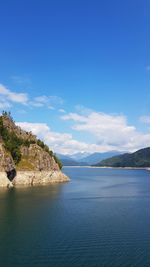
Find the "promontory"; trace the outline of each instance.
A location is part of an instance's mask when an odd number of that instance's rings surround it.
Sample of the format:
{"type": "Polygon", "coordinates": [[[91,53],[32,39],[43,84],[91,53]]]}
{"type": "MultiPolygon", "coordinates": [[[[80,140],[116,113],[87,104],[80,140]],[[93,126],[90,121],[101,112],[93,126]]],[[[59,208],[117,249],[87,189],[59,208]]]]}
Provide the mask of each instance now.
{"type": "Polygon", "coordinates": [[[43,185],[60,182],[66,182],[70,180],[66,175],[62,173],[61,169],[62,167],[61,163],[54,153],[52,152],[46,144],[30,132],[24,131],[20,127],[16,125],[10,113],[4,111],[0,117],[0,187],[26,186],[43,185]]]}

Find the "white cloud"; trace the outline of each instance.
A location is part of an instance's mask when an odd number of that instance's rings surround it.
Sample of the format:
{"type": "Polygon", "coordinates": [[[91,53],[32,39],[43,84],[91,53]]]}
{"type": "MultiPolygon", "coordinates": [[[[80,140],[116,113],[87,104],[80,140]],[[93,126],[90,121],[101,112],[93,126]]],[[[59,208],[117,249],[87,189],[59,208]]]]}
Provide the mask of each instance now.
{"type": "Polygon", "coordinates": [[[114,115],[92,111],[91,113],[85,115],[81,115],[76,113],[70,113],[61,117],[64,120],[69,120],[73,122],[72,129],[78,131],[83,131],[91,134],[95,140],[95,144],[99,145],[99,150],[103,151],[102,150],[107,147],[107,151],[113,149],[121,151],[134,151],[143,147],[150,146],[150,134],[145,134],[140,132],[133,126],[128,125],[126,117],[122,115],[114,115]]]}
{"type": "MultiPolygon", "coordinates": [[[[71,154],[81,151],[79,152],[89,151],[91,152],[100,151],[100,146],[95,144],[89,144],[84,142],[80,142],[74,139],[73,138],[71,134],[64,133],[60,133],[52,131],[47,124],[43,123],[34,123],[22,122],[18,122],[17,125],[18,125],[23,129],[29,131],[31,131],[40,138],[55,152],[66,154],[71,154]]],[[[108,148],[106,145],[105,147],[101,147],[101,149],[106,150],[108,150],[108,148]]]]}
{"type": "Polygon", "coordinates": [[[0,85],[0,107],[1,109],[5,108],[9,108],[15,103],[22,104],[20,105],[25,105],[29,107],[44,107],[53,110],[58,106],[62,105],[63,103],[63,99],[57,96],[48,96],[44,95],[35,97],[33,99],[30,97],[29,97],[27,93],[17,93],[13,91],[12,91],[5,86],[1,84],[0,85]]]}
{"type": "Polygon", "coordinates": [[[0,94],[3,98],[4,99],[7,101],[18,103],[23,104],[27,104],[28,100],[28,98],[27,94],[23,93],[19,93],[13,92],[11,91],[1,84],[0,85],[0,94]]]}
{"type": "MultiPolygon", "coordinates": [[[[91,133],[96,137],[96,142],[91,143],[83,142],[74,139],[72,135],[67,133],[60,133],[52,131],[47,124],[43,123],[33,123],[23,122],[17,123],[20,127],[26,130],[31,131],[40,138],[54,151],[58,153],[67,154],[72,154],[78,152],[91,152],[89,153],[98,152],[104,152],[113,150],[124,151],[134,151],[139,149],[143,147],[149,146],[150,142],[150,135],[143,134],[136,131],[135,127],[127,126],[125,122],[126,122],[125,118],[120,116],[116,116],[110,126],[109,123],[106,127],[102,127],[102,131],[98,132],[96,126],[100,129],[97,120],[94,127],[94,122],[92,122],[93,127],[88,127],[87,130],[80,128],[80,130],[88,131],[89,128],[91,133]],[[115,126],[117,118],[119,118],[117,124],[115,126]],[[95,132],[94,130],[95,127],[95,132]],[[113,125],[114,122],[114,126],[113,125]]],[[[107,118],[106,125],[110,119],[107,118]]],[[[111,116],[110,114],[105,116],[111,116]]],[[[69,119],[67,118],[65,117],[64,119],[69,119]]]]}
{"type": "MultiPolygon", "coordinates": [[[[67,153],[84,152],[101,152],[113,150],[126,151],[134,151],[143,147],[150,146],[150,134],[145,134],[137,130],[135,126],[129,125],[125,116],[121,115],[112,114],[108,114],[100,112],[92,111],[91,109],[87,109],[82,106],[77,106],[76,108],[77,112],[67,114],[65,110],[58,106],[63,104],[63,100],[56,96],[49,96],[43,95],[32,98],[25,93],[17,93],[9,89],[2,85],[0,85],[0,110],[7,108],[13,107],[13,104],[19,104],[23,105],[27,107],[43,107],[49,109],[54,109],[57,107],[59,112],[62,113],[61,119],[65,121],[71,121],[73,124],[72,128],[74,131],[83,132],[90,134],[91,136],[90,140],[94,140],[90,143],[88,143],[88,139],[84,138],[84,141],[79,141],[74,138],[72,134],[54,132],[49,128],[47,124],[42,124],[37,123],[31,124],[23,122],[21,125],[24,129],[33,131],[33,133],[37,135],[45,141],[54,151],[67,154],[67,153]]],[[[150,116],[144,116],[140,118],[141,122],[150,123],[150,116]]]]}
{"type": "Polygon", "coordinates": [[[25,130],[31,131],[44,141],[54,151],[58,153],[67,154],[72,154],[78,152],[87,152],[91,153],[96,152],[103,152],[115,150],[122,151],[135,151],[141,148],[145,147],[150,146],[150,134],[145,134],[140,132],[133,126],[128,125],[126,117],[122,115],[114,115],[92,111],[91,113],[85,115],[81,115],[76,113],[70,113],[61,117],[64,121],[66,120],[70,120],[74,122],[72,128],[77,131],[82,131],[86,133],[90,133],[93,138],[93,142],[89,143],[86,139],[86,137],[84,141],[79,141],[73,138],[73,134],[55,132],[51,130],[49,126],[45,123],[35,123],[21,122],[17,124],[25,130]]]}
{"type": "Polygon", "coordinates": [[[141,122],[149,124],[150,122],[150,115],[144,115],[146,116],[141,116],[140,119],[141,122]]]}
{"type": "Polygon", "coordinates": [[[57,110],[61,113],[65,113],[67,112],[63,109],[62,109],[57,110]]]}
{"type": "Polygon", "coordinates": [[[30,103],[32,106],[39,107],[47,106],[49,110],[50,109],[55,109],[54,106],[61,105],[63,104],[63,99],[57,96],[49,96],[43,95],[41,96],[35,97],[30,103]]]}

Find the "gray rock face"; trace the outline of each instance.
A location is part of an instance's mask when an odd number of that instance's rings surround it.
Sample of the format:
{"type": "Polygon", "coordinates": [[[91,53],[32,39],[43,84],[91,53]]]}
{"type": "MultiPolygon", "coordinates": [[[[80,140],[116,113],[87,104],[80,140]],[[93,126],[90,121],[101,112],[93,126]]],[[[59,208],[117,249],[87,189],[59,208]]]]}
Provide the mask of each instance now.
{"type": "Polygon", "coordinates": [[[9,153],[8,153],[4,147],[3,143],[0,143],[0,171],[4,171],[8,172],[14,169],[15,167],[15,165],[12,158],[9,153]]]}
{"type": "Polygon", "coordinates": [[[22,171],[18,171],[16,176],[11,183],[8,178],[5,172],[0,172],[0,187],[14,187],[12,186],[18,187],[29,186],[44,185],[48,185],[53,183],[57,183],[68,182],[70,179],[64,174],[60,171],[22,171]]]}
{"type": "Polygon", "coordinates": [[[8,155],[5,159],[5,164],[4,162],[5,166],[5,170],[6,172],[10,172],[15,169],[15,165],[12,158],[9,156],[8,155]]]}
{"type": "Polygon", "coordinates": [[[4,169],[5,163],[5,156],[4,149],[2,143],[0,143],[0,169],[1,171],[5,171],[5,167],[4,169]]]}
{"type": "Polygon", "coordinates": [[[21,149],[22,158],[20,163],[19,164],[17,169],[20,170],[32,170],[37,171],[35,170],[41,171],[46,170],[44,171],[53,170],[59,170],[59,166],[58,165],[55,161],[54,158],[49,155],[48,152],[44,151],[41,147],[36,144],[32,144],[28,147],[22,146],[21,149]]]}

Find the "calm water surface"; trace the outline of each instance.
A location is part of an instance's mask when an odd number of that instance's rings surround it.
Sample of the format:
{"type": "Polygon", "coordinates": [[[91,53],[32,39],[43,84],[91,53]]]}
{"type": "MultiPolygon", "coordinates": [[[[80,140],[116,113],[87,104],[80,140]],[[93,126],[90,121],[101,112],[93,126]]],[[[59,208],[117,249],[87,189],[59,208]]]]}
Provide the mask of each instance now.
{"type": "Polygon", "coordinates": [[[48,186],[0,191],[0,266],[4,267],[15,266],[27,267],[38,266],[43,267],[47,266],[54,267],[105,267],[150,267],[150,172],[142,170],[123,170],[107,169],[85,168],[64,168],[64,172],[72,178],[70,183],[48,186]]]}

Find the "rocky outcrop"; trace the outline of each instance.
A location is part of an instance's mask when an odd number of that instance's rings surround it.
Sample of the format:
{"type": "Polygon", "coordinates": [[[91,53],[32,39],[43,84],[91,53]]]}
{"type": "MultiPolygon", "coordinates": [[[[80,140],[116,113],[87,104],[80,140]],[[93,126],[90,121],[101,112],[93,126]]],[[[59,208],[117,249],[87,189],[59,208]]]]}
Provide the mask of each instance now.
{"type": "Polygon", "coordinates": [[[51,150],[49,150],[48,146],[44,144],[41,140],[37,139],[31,132],[27,132],[16,126],[13,120],[9,114],[6,113],[2,116],[0,116],[0,187],[9,186],[16,186],[27,185],[25,186],[48,184],[56,182],[65,182],[70,180],[62,173],[60,169],[61,165],[59,161],[55,156],[51,150]]]}
{"type": "Polygon", "coordinates": [[[2,143],[0,143],[0,170],[3,171],[3,170],[8,171],[12,170],[15,166],[15,165],[11,156],[10,153],[9,154],[2,143]]]}
{"type": "Polygon", "coordinates": [[[26,171],[30,170],[35,171],[41,171],[46,170],[44,171],[57,170],[57,171],[59,170],[59,166],[58,165],[55,161],[53,157],[49,157],[51,156],[39,146],[36,144],[32,144],[28,147],[26,146],[22,146],[21,149],[21,156],[22,154],[21,160],[19,163],[17,167],[17,170],[22,170],[26,171]]]}
{"type": "Polygon", "coordinates": [[[6,116],[2,116],[3,121],[3,125],[9,132],[14,133],[14,131],[17,137],[22,139],[25,140],[29,141],[36,142],[36,136],[31,133],[33,132],[29,132],[25,131],[20,127],[16,125],[15,124],[13,120],[10,116],[4,115],[6,116]]]}
{"type": "Polygon", "coordinates": [[[15,186],[16,187],[29,186],[44,185],[48,185],[53,183],[57,183],[68,182],[69,180],[69,178],[64,174],[60,171],[22,171],[18,171],[16,177],[11,181],[7,178],[7,174],[4,172],[0,172],[0,187],[11,187],[15,186]]]}

